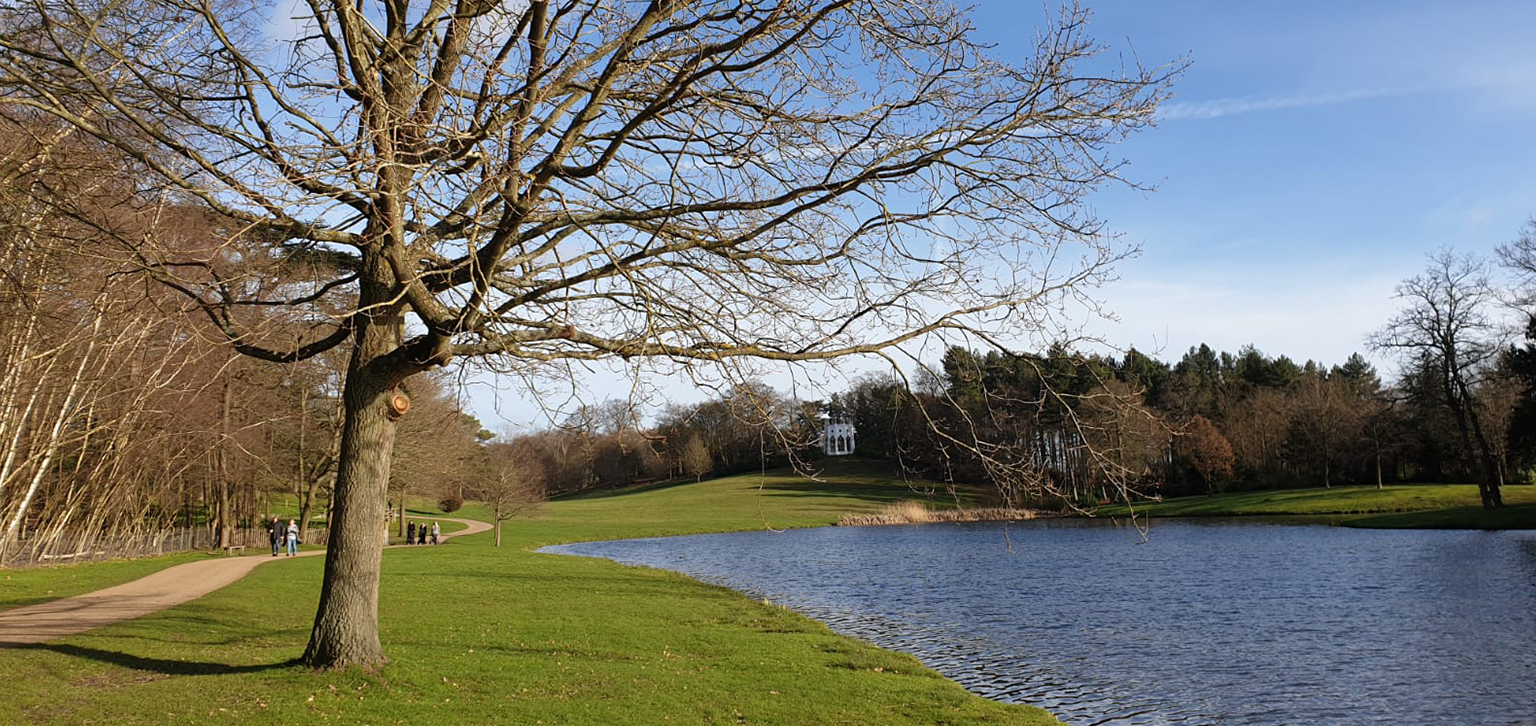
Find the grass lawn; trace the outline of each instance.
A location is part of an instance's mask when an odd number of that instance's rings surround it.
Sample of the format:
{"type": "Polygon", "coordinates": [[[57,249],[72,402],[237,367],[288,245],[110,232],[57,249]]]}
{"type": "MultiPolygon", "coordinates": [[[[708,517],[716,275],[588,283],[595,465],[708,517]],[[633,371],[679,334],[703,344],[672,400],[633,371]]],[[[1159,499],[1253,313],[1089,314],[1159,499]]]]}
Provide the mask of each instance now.
{"type": "MultiPolygon", "coordinates": [[[[919,494],[868,463],[839,462],[822,485],[781,473],[656,486],[549,503],[537,519],[504,522],[502,548],[493,548],[491,533],[454,540],[443,546],[391,550],[385,554],[381,592],[381,635],[392,662],[377,672],[314,673],[292,663],[303,651],[316,605],[323,564],[320,557],[280,561],[259,568],[244,580],[194,602],[158,614],[43,645],[0,650],[0,667],[7,684],[0,702],[0,723],[373,724],[1056,724],[1040,710],[986,701],[939,677],[913,659],[840,636],[794,613],[673,574],[590,559],[533,553],[544,544],[605,538],[825,524],[850,511],[870,511],[919,494]]],[[[104,564],[51,569],[49,577],[110,566],[104,564]]],[[[35,570],[8,574],[31,579],[35,570]]],[[[468,506],[463,516],[485,513],[468,506]]]]}
{"type": "MultiPolygon", "coordinates": [[[[1372,486],[1322,488],[1244,492],[1175,498],[1159,502],[1138,503],[1134,508],[1138,515],[1162,517],[1309,515],[1350,526],[1424,528],[1536,528],[1536,485],[1504,486],[1501,491],[1507,506],[1502,510],[1487,513],[1480,507],[1476,485],[1411,484],[1389,486],[1379,490],[1372,486]]],[[[1127,516],[1126,507],[1104,507],[1100,515],[1127,516]]]]}

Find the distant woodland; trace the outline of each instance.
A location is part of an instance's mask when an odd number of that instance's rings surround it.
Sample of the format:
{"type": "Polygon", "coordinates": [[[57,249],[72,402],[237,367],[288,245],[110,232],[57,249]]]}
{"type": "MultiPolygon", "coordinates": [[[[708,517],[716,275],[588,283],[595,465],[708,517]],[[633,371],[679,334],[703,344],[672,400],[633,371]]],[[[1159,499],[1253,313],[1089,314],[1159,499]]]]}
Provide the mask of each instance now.
{"type": "Polygon", "coordinates": [[[824,402],[792,401],[763,386],[744,386],[704,404],[672,407],[650,427],[638,427],[627,405],[610,401],[560,428],[512,442],[537,464],[551,491],[564,492],[670,476],[703,476],[739,472],[816,456],[820,418],[854,422],[858,455],[889,459],[916,475],[940,482],[983,485],[1001,503],[1083,508],[1128,497],[1173,496],[1240,490],[1417,482],[1478,482],[1485,507],[1501,507],[1500,486],[1532,481],[1536,457],[1536,334],[1529,313],[1536,268],[1536,221],[1498,250],[1500,266],[1446,249],[1431,255],[1424,271],[1398,286],[1399,312],[1361,344],[1397,365],[1401,373],[1386,378],[1359,353],[1339,362],[1299,361],[1250,346],[1223,352],[1199,344],[1170,362],[1130,349],[1121,354],[1084,353],[1063,345],[1035,354],[951,347],[942,359],[911,376],[867,375],[824,402]],[[1495,285],[1495,272],[1510,281],[1495,285]]]}

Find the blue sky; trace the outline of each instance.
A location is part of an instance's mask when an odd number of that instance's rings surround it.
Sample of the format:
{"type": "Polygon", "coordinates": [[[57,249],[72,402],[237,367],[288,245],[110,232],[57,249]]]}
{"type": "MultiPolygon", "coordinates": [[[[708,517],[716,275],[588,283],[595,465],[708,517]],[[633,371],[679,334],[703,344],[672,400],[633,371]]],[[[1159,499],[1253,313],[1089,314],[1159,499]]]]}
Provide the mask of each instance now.
{"type": "MultiPolygon", "coordinates": [[[[1093,34],[1110,47],[1108,60],[1133,57],[1150,66],[1186,58],[1190,63],[1156,125],[1119,147],[1133,179],[1158,187],[1152,193],[1108,189],[1093,202],[1111,228],[1142,247],[1141,257],[1119,266],[1120,279],[1098,293],[1119,322],[1086,322],[1087,329],[1121,348],[1133,346],[1171,361],[1201,341],[1230,352],[1249,342],[1269,354],[1333,364],[1364,348],[1364,339],[1396,310],[1394,286],[1424,268],[1426,254],[1444,245],[1484,254],[1514,237],[1536,207],[1536,2],[1158,2],[1116,0],[1093,3],[1093,34]]],[[[1024,62],[1045,3],[987,0],[976,7],[975,26],[1004,59],[1024,62]]],[[[503,386],[499,414],[488,385],[471,386],[472,407],[490,425],[541,423],[515,390],[503,386]]],[[[587,380],[589,402],[627,393],[622,377],[600,372],[587,380]]],[[[678,381],[661,387],[672,400],[696,401],[709,395],[678,381]]],[[[816,376],[834,391],[843,378],[833,371],[816,376]]],[[[1390,374],[1390,361],[1372,359],[1390,374]]]]}
{"type": "MultiPolygon", "coordinates": [[[[1536,208],[1536,2],[1115,2],[1092,2],[1094,34],[1120,54],[1153,66],[1181,56],[1190,61],[1157,125],[1120,147],[1135,179],[1158,185],[1152,194],[1109,190],[1095,200],[1101,217],[1144,250],[1101,295],[1121,322],[1092,327],[1115,344],[1159,351],[1168,360],[1201,341],[1229,351],[1249,342],[1265,352],[1334,363],[1363,348],[1363,339],[1395,310],[1394,285],[1423,268],[1426,253],[1443,246],[1485,253],[1514,237],[1536,208]]],[[[1013,39],[1030,37],[1041,7],[1032,3],[986,2],[977,7],[977,26],[1007,58],[1029,50],[1009,46],[1013,39]]]]}

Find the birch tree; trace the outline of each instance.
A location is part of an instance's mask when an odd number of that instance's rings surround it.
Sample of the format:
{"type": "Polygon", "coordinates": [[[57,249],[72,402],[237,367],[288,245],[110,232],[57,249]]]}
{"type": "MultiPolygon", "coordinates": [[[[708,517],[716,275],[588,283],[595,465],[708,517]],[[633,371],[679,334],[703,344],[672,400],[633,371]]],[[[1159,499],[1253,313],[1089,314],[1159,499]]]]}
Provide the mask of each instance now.
{"type": "Polygon", "coordinates": [[[153,234],[126,240],[145,271],[185,294],[241,354],[279,362],[299,361],[341,345],[351,350],[343,387],[344,419],[322,596],[303,662],[321,668],[385,661],[376,625],[382,530],[399,387],[411,376],[465,357],[525,377],[596,359],[650,360],[669,367],[718,366],[748,359],[797,362],[892,354],[931,335],[1018,338],[1056,325],[1053,312],[1097,282],[1125,252],[1084,202],[1095,188],[1124,181],[1111,145],[1151,121],[1176,67],[1145,68],[1107,57],[1087,32],[1088,12],[1072,5],[1044,16],[1011,65],[975,39],[966,14],[943,0],[309,0],[297,4],[296,36],[281,44],[268,35],[273,8],[250,0],[22,0],[0,9],[0,102],[61,120],[136,163],[145,205],[194,205],[208,212],[207,236],[241,247],[246,263],[326,256],[335,273],[255,298],[234,269],[156,248],[153,234]],[[241,309],[289,307],[308,333],[285,345],[242,324],[241,309]],[[351,296],[347,311],[313,308],[338,291],[351,296]]]}

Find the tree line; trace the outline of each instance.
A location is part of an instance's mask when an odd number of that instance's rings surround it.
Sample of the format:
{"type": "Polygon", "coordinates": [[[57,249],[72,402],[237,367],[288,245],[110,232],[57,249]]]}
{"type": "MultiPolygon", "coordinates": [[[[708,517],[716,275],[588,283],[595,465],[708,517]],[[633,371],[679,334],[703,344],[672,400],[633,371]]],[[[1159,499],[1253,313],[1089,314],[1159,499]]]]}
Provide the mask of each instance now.
{"type": "Polygon", "coordinates": [[[717,475],[808,460],[817,456],[821,421],[846,420],[857,426],[857,454],[896,461],[910,471],[939,481],[984,485],[1001,503],[1083,508],[1133,496],[1173,496],[1241,490],[1431,481],[1478,483],[1485,507],[1502,506],[1501,486],[1531,481],[1536,455],[1536,322],[1529,314],[1536,247],[1536,221],[1498,252],[1503,267],[1518,274],[1499,287],[1488,261],[1447,249],[1432,253],[1424,270],[1398,286],[1399,312],[1363,342],[1371,351],[1395,358],[1399,372],[1388,380],[1359,352],[1333,364],[1264,353],[1252,344],[1232,352],[1197,344],[1170,362],[1130,349],[1122,354],[1082,353],[1059,345],[1039,354],[953,348],[913,378],[895,373],[865,375],[825,401],[798,402],[759,384],[747,384],[705,403],[669,407],[647,428],[628,404],[611,401],[583,411],[560,427],[518,439],[514,445],[541,462],[552,493],[678,477],[717,475]],[[1509,321],[1525,322],[1524,341],[1511,334],[1509,321]]]}
{"type": "Polygon", "coordinates": [[[1444,249],[1431,254],[1424,271],[1398,285],[1399,311],[1363,343],[1400,363],[1396,377],[1387,381],[1359,352],[1336,364],[1268,355],[1251,344],[1233,353],[1196,345],[1170,363],[1131,349],[1120,355],[1081,353],[1058,347],[1037,355],[952,348],[918,387],[891,376],[870,376],[832,399],[826,410],[857,423],[859,452],[892,458],[931,476],[990,484],[1004,500],[1024,491],[1067,506],[1085,507],[1125,495],[1182,495],[1234,490],[1418,481],[1477,482],[1484,507],[1502,507],[1500,488],[1510,482],[1530,483],[1536,457],[1536,241],[1536,220],[1496,253],[1510,280],[1499,286],[1493,265],[1477,256],[1444,249]],[[997,468],[995,458],[1017,464],[997,468]],[[1523,326],[1523,340],[1510,327],[1523,326]]]}

